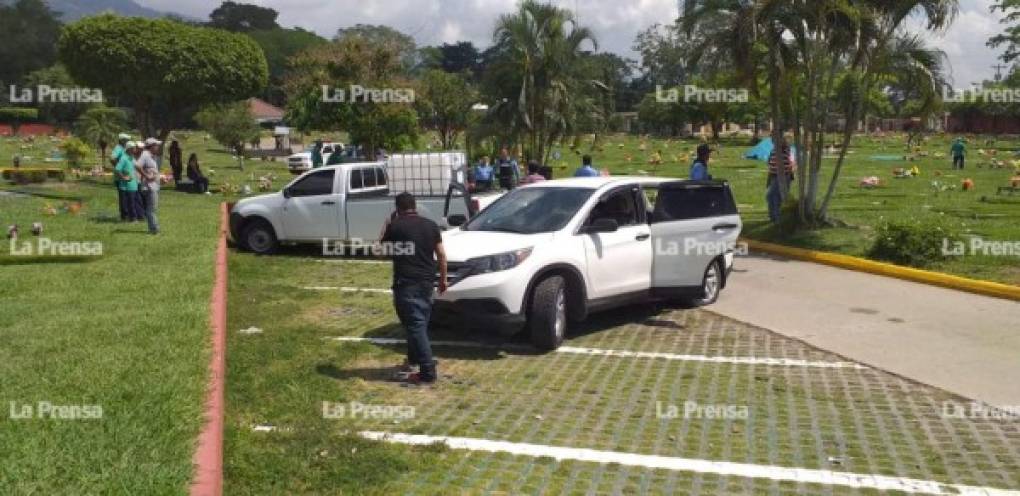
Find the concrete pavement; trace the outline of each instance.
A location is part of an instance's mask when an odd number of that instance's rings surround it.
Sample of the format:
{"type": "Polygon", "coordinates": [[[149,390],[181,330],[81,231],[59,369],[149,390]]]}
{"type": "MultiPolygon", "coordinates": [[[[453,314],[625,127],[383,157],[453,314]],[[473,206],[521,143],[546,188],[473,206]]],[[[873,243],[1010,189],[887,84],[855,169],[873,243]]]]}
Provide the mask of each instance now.
{"type": "Polygon", "coordinates": [[[737,258],[735,270],[719,301],[708,310],[788,336],[866,364],[973,399],[1000,406],[1020,407],[1020,303],[811,263],[758,254],[737,258]]]}

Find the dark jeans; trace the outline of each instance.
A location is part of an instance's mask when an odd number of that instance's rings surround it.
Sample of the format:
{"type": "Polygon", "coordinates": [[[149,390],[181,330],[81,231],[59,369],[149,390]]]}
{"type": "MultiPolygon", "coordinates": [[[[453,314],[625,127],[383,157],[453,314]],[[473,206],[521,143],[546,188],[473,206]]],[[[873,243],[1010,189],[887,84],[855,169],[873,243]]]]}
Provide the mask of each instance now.
{"type": "Polygon", "coordinates": [[[120,217],[121,221],[127,221],[134,220],[131,217],[131,213],[130,204],[127,199],[128,192],[117,188],[118,198],[118,204],[120,217]]]}
{"type": "Polygon", "coordinates": [[[399,319],[407,334],[407,359],[409,364],[419,365],[421,380],[427,382],[435,381],[437,377],[436,368],[428,335],[428,327],[431,316],[434,285],[432,281],[397,279],[393,285],[393,295],[394,305],[399,319]]]}
{"type": "Polygon", "coordinates": [[[144,219],[144,212],[141,195],[138,191],[124,191],[118,189],[119,206],[121,213],[121,219],[125,221],[138,221],[144,219]]]}
{"type": "Polygon", "coordinates": [[[196,187],[196,193],[204,193],[208,192],[209,188],[209,182],[207,178],[203,176],[204,177],[199,177],[193,180],[196,187]]]}
{"type": "Polygon", "coordinates": [[[965,157],[963,156],[956,156],[958,157],[954,157],[953,164],[953,168],[956,169],[961,169],[961,170],[965,168],[965,157]]]}

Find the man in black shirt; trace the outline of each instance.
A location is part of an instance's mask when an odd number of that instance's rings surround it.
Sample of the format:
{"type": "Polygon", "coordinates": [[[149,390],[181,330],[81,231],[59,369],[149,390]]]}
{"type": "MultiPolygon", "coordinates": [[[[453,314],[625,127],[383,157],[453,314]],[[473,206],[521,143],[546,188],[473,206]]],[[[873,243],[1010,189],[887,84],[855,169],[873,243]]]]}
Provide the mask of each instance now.
{"type": "Polygon", "coordinates": [[[428,325],[431,317],[433,292],[437,284],[436,275],[438,271],[438,290],[441,295],[447,288],[447,263],[440,230],[435,222],[417,215],[415,197],[405,192],[396,197],[397,217],[386,227],[382,240],[384,247],[391,255],[393,263],[393,296],[396,312],[407,333],[408,354],[406,366],[418,365],[420,372],[407,375],[408,382],[415,384],[432,384],[438,378],[428,335],[428,325]]]}

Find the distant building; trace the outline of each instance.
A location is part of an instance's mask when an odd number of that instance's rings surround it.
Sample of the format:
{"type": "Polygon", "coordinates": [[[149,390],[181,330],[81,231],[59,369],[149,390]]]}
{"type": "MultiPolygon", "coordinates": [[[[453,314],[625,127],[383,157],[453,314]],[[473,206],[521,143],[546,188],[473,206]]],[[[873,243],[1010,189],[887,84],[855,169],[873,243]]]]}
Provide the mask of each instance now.
{"type": "Polygon", "coordinates": [[[262,100],[257,98],[252,98],[247,101],[249,107],[249,111],[255,121],[259,124],[265,126],[278,126],[284,122],[285,110],[262,100]]]}

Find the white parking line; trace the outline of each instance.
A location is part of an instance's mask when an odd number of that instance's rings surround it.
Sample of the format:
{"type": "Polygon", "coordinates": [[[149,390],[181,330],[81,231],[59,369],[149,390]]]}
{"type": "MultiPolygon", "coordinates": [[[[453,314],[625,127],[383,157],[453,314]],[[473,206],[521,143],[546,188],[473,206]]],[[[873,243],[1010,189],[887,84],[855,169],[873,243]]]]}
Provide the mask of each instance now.
{"type": "Polygon", "coordinates": [[[301,288],[305,290],[318,291],[337,291],[344,292],[367,293],[392,294],[392,291],[388,289],[370,288],[340,287],[320,286],[310,286],[301,288]]]}
{"type": "MultiPolygon", "coordinates": [[[[618,350],[574,347],[563,346],[554,351],[560,353],[629,358],[645,358],[684,361],[740,364],[767,365],[798,367],[831,368],[868,369],[865,365],[849,362],[811,361],[795,359],[760,357],[740,357],[689,355],[662,353],[641,352],[618,350]]],[[[462,347],[473,348],[531,349],[523,346],[505,346],[466,341],[432,341],[431,345],[438,346],[462,347]]],[[[346,337],[330,338],[342,342],[365,342],[384,345],[406,344],[406,340],[390,338],[346,337]]]]}
{"type": "Polygon", "coordinates": [[[752,464],[606,451],[470,438],[365,431],[358,434],[364,438],[400,444],[415,445],[446,444],[449,448],[537,457],[549,457],[560,461],[565,460],[600,463],[613,463],[630,466],[741,477],[879,490],[944,495],[1020,496],[1020,491],[955,484],[891,476],[752,464]]]}

